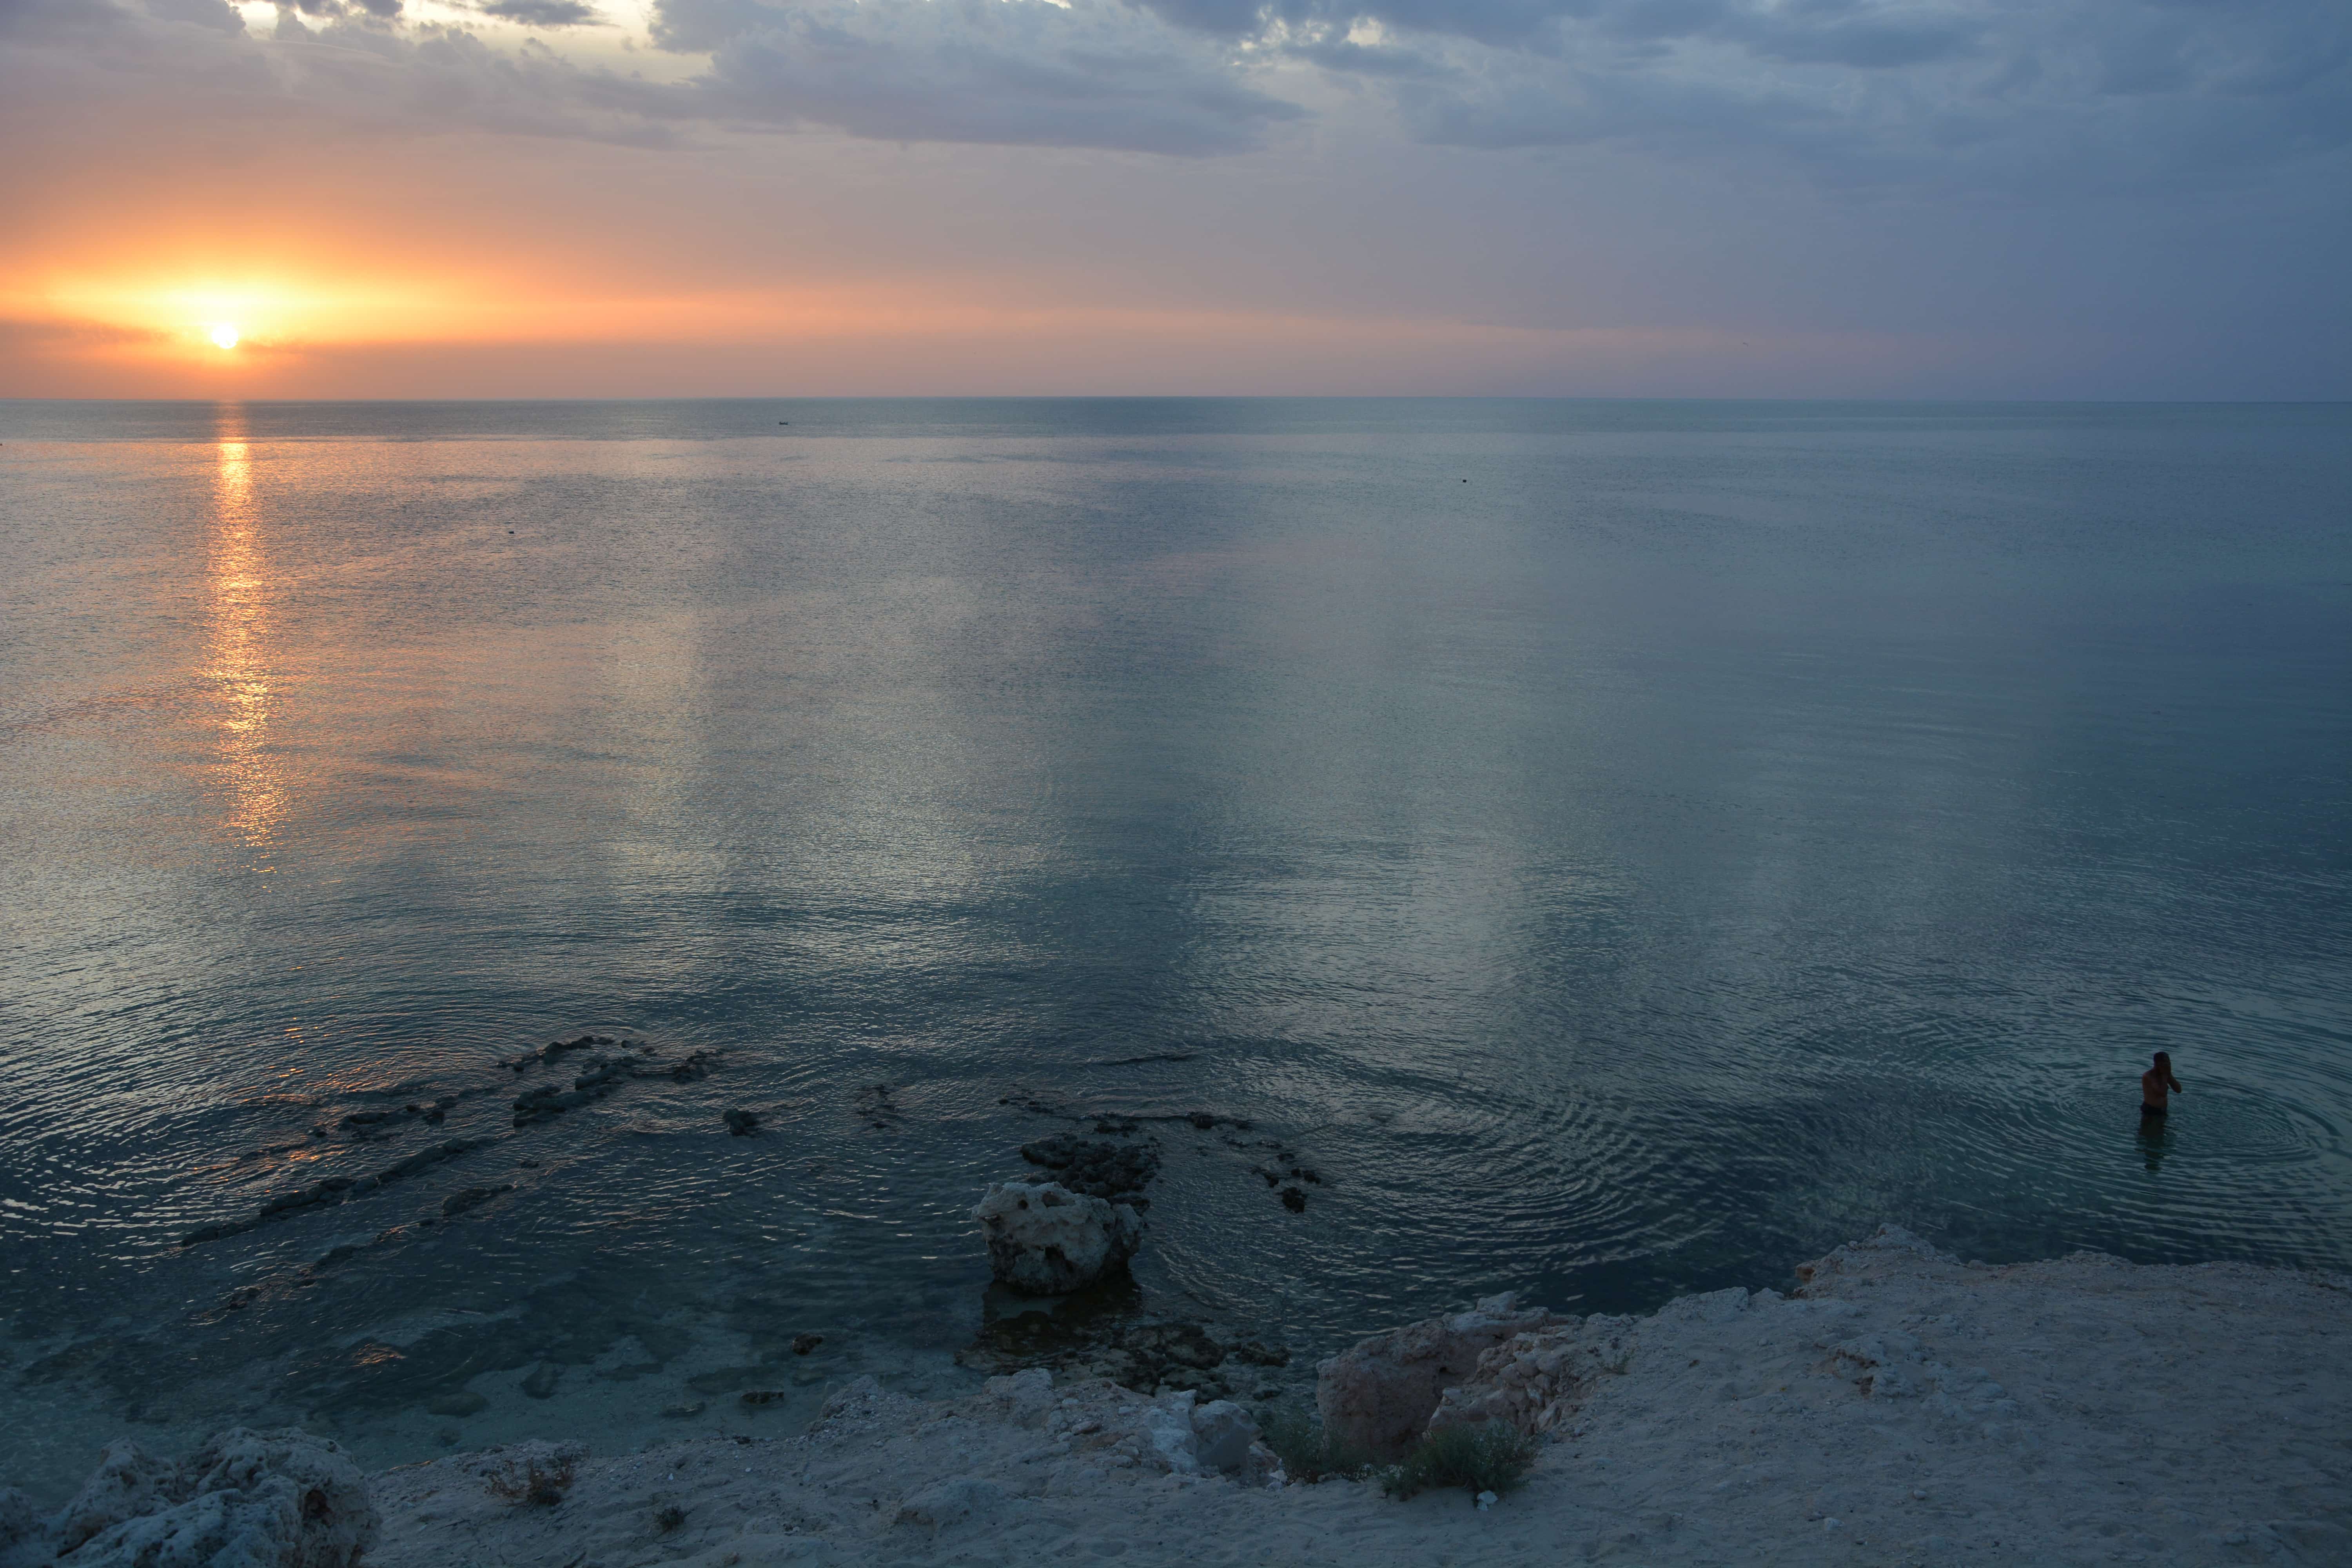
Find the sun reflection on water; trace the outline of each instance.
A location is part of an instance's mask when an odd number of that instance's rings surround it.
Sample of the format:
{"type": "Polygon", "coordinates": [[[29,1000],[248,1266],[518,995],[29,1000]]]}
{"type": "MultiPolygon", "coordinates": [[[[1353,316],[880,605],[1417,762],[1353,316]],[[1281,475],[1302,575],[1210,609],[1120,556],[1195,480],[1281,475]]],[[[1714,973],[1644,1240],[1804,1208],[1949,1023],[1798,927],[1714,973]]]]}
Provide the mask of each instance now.
{"type": "Polygon", "coordinates": [[[217,725],[220,768],[232,795],[226,825],[254,848],[268,848],[289,805],[281,767],[269,748],[269,730],[277,679],[270,661],[270,614],[275,594],[254,503],[252,463],[243,407],[225,405],[216,412],[213,523],[206,563],[207,622],[206,676],[222,701],[217,725]]]}

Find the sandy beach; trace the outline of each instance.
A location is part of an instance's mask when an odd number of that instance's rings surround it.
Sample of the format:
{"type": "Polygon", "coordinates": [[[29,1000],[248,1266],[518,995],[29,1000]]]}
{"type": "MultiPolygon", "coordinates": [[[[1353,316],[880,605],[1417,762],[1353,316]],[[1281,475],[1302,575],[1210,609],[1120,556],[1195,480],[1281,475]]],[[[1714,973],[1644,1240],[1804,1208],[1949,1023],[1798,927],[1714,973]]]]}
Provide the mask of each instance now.
{"type": "Polygon", "coordinates": [[[1459,1489],[1394,1501],[1363,1481],[1261,1485],[1171,1470],[1150,1445],[1150,1401],[1097,1380],[1048,1387],[1037,1372],[959,1401],[919,1402],[865,1377],[837,1388],[805,1435],[770,1440],[716,1439],[580,1462],[560,1504],[504,1501],[488,1483],[551,1448],[499,1449],[401,1468],[371,1478],[383,1531],[364,1560],[374,1568],[631,1568],[649,1564],[1145,1563],[1218,1564],[1852,1563],[2352,1563],[2352,1281],[2238,1264],[2143,1268],[2098,1253],[2003,1268],[1961,1263],[1891,1227],[1811,1264],[1791,1293],[1732,1289],[1683,1299],[1647,1317],[1586,1320],[1572,1331],[1624,1352],[1582,1387],[1524,1487],[1483,1510],[1459,1489]]]}

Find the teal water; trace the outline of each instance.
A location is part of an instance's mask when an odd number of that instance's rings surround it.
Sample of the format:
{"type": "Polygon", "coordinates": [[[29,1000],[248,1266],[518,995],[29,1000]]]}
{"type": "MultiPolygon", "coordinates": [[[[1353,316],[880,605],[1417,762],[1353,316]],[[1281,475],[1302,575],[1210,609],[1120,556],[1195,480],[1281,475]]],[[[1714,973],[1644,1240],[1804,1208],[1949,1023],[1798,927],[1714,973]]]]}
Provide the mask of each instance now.
{"type": "Polygon", "coordinates": [[[707,1428],[794,1331],[827,1335],[803,1376],[898,1363],[934,1377],[981,1324],[986,1261],[963,1213],[1061,1113],[1140,1115],[1166,1154],[1136,1276],[1150,1308],[1251,1324],[1310,1356],[1359,1331],[1506,1287],[1585,1310],[1645,1308],[1680,1290],[1761,1282],[1887,1218],[1990,1260],[2068,1250],[2352,1268],[2352,408],[1183,400],[253,405],[0,404],[0,1474],[53,1495],[121,1430],[172,1441],[229,1419],[305,1421],[383,1463],[572,1423],[614,1445],[707,1428]],[[705,1079],[647,1078],[541,1126],[511,1126],[520,1051],[589,1031],[717,1056],[705,1079]],[[392,1186],[188,1247],[180,1239],[324,1178],[373,1173],[450,1137],[478,1144],[392,1186]],[[2161,1136],[2140,1136],[2136,1075],[2163,1047],[2188,1089],[2161,1136]],[[1323,1178],[1294,1215],[1257,1173],[1275,1144],[1323,1178]],[[454,1107],[356,1142],[341,1118],[447,1097],[454,1107]],[[444,1221],[455,1193],[512,1186],[444,1221]]]}

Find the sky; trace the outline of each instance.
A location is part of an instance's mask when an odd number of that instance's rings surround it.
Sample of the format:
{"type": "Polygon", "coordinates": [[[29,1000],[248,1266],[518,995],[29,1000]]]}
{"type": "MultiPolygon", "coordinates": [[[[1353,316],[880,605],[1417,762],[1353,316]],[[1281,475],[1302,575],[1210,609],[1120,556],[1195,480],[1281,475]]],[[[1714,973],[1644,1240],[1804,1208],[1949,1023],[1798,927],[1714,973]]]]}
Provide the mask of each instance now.
{"type": "Polygon", "coordinates": [[[2352,3],[2326,0],[0,0],[0,397],[304,397],[1238,394],[2299,399],[2352,398],[2352,3]]]}

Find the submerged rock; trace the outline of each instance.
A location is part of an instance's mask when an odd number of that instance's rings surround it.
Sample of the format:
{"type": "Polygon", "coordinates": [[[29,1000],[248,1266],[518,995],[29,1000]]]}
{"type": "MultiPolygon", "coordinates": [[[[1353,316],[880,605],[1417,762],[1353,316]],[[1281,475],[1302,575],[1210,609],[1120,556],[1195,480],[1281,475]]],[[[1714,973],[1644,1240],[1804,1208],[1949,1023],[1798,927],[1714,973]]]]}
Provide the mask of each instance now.
{"type": "MultiPolygon", "coordinates": [[[[602,1100],[638,1078],[665,1077],[682,1082],[706,1077],[716,1056],[699,1049],[675,1062],[662,1058],[650,1045],[622,1041],[623,1054],[595,1058],[583,1064],[567,1090],[559,1083],[543,1084],[515,1098],[511,1123],[519,1129],[551,1120],[567,1111],[602,1100]]],[[[547,1048],[551,1051],[563,1051],[616,1044],[609,1039],[585,1037],[547,1048]]],[[[537,1060],[552,1060],[541,1053],[530,1053],[515,1064],[517,1071],[537,1060]]]]}
{"type": "Polygon", "coordinates": [[[1075,1193],[1056,1183],[1034,1184],[1010,1182],[992,1186],[972,1213],[984,1232],[996,1280],[1031,1295],[1059,1295],[1084,1289],[1126,1263],[1140,1244],[1144,1225],[1132,1207],[1075,1193]]]}
{"type": "Polygon", "coordinates": [[[383,1128],[406,1121],[421,1119],[434,1125],[441,1124],[448,1111],[459,1103],[459,1096],[448,1093],[430,1102],[410,1102],[398,1110],[354,1112],[342,1117],[336,1124],[338,1130],[352,1133],[356,1140],[366,1141],[383,1128]]]}
{"type": "Polygon", "coordinates": [[[211,1437],[186,1463],[173,1466],[123,1440],[109,1447],[98,1470],[48,1527],[16,1517],[0,1493],[0,1548],[39,1544],[42,1560],[69,1553],[75,1568],[351,1568],[376,1538],[380,1522],[360,1470],[338,1445],[295,1431],[262,1433],[237,1427],[211,1437]]]}
{"type": "Polygon", "coordinates": [[[1098,1379],[1146,1395],[1191,1389],[1201,1401],[1276,1396],[1285,1386],[1251,1369],[1285,1366],[1291,1360],[1287,1349],[1202,1322],[1170,1318],[1147,1310],[1142,1291],[1131,1274],[1121,1268],[1080,1292],[1042,1299],[995,1284],[982,1298],[982,1324],[976,1337],[954,1354],[958,1364],[991,1374],[1008,1374],[1033,1368],[1049,1369],[1055,1378],[1082,1381],[1098,1379]]]}
{"type": "Polygon", "coordinates": [[[536,1064],[552,1064],[563,1056],[577,1051],[616,1047],[623,1050],[651,1052],[651,1046],[620,1037],[583,1035],[572,1040],[551,1042],[546,1047],[526,1052],[506,1064],[514,1071],[520,1072],[536,1064]]]}
{"type": "Polygon", "coordinates": [[[747,1109],[737,1108],[726,1110],[721,1118],[731,1136],[746,1136],[756,1132],[760,1126],[760,1119],[756,1113],[747,1109]]]}
{"type": "Polygon", "coordinates": [[[466,1188],[445,1198],[441,1210],[443,1217],[452,1217],[464,1213],[499,1195],[514,1190],[514,1184],[509,1183],[490,1186],[478,1186],[466,1188]]]}
{"type": "Polygon", "coordinates": [[[677,1081],[693,1081],[707,1076],[717,1058],[716,1053],[698,1048],[667,1068],[667,1076],[677,1081]]]}
{"type": "Polygon", "coordinates": [[[1073,1134],[1060,1134],[1024,1144],[1019,1151],[1024,1160],[1055,1173],[1055,1181],[1075,1193],[1118,1202],[1133,1202],[1140,1208],[1139,1194],[1160,1170],[1160,1157],[1151,1145],[1085,1139],[1073,1134]]]}
{"type": "Polygon", "coordinates": [[[1517,1309],[1515,1296],[1507,1293],[1480,1300],[1471,1311],[1426,1320],[1364,1341],[1319,1364],[1316,1400],[1328,1435],[1336,1449],[1360,1451],[1384,1462],[1402,1458],[1426,1430],[1447,1388],[1466,1383],[1477,1372],[1483,1353],[1516,1335],[1549,1329],[1558,1321],[1544,1309],[1517,1309]]]}
{"type": "Polygon", "coordinates": [[[1200,1323],[1151,1321],[1122,1326],[1094,1358],[1093,1371],[1145,1393],[1189,1388],[1205,1399],[1218,1399],[1233,1392],[1217,1370],[1225,1360],[1225,1349],[1200,1323]]]}
{"type": "Polygon", "coordinates": [[[315,1206],[337,1205],[377,1192],[437,1164],[481,1146],[480,1140],[452,1139],[422,1150],[374,1173],[358,1177],[330,1177],[268,1200],[248,1219],[207,1226],[182,1237],[180,1244],[183,1247],[247,1232],[265,1223],[315,1206]]]}
{"type": "Polygon", "coordinates": [[[408,1119],[422,1118],[437,1121],[458,1103],[460,1098],[455,1093],[442,1096],[430,1102],[408,1102],[398,1110],[354,1112],[341,1118],[337,1125],[341,1131],[373,1127],[408,1119]]]}

